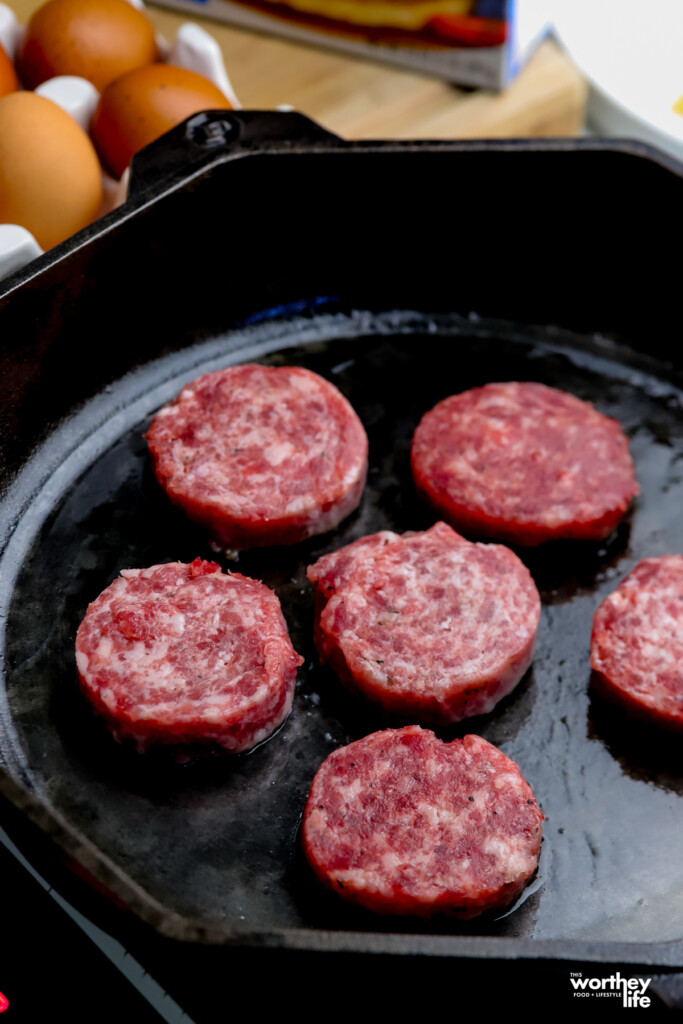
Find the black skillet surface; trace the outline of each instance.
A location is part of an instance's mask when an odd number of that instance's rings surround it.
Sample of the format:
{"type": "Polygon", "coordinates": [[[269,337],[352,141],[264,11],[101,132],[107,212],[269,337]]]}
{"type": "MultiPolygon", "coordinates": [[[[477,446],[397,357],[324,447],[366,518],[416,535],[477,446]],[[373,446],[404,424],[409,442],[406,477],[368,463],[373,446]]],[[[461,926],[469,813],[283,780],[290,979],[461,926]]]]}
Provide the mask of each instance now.
{"type": "Polygon", "coordinates": [[[367,314],[271,323],[221,337],[150,363],[93,400],[51,438],[52,458],[63,448],[63,463],[33,499],[4,555],[3,573],[11,599],[7,610],[7,699],[3,753],[11,771],[95,847],[78,855],[141,915],[177,937],[331,948],[476,953],[478,943],[447,937],[472,936],[504,940],[478,947],[495,955],[590,955],[632,962],[682,963],[683,908],[683,780],[679,741],[633,726],[591,693],[588,653],[592,615],[599,602],[641,557],[683,550],[683,398],[669,368],[606,342],[552,329],[524,329],[499,322],[400,314],[367,314]],[[297,832],[310,781],[325,755],[339,746],[389,723],[343,691],[332,673],[319,667],[312,641],[312,595],[304,570],[317,557],[371,531],[426,529],[436,518],[414,495],[409,468],[409,439],[422,414],[446,395],[489,381],[535,380],[571,391],[621,422],[630,440],[642,492],[621,528],[604,544],[557,543],[521,553],[541,592],[543,611],[534,665],[517,689],[491,714],[442,732],[445,739],[477,731],[514,758],[533,787],[546,816],[539,874],[511,914],[466,925],[379,920],[319,892],[298,852],[297,832]],[[143,757],[115,743],[85,705],[76,684],[72,642],[87,605],[123,568],[213,555],[205,536],[166,501],[150,470],[142,435],[153,412],[190,378],[231,362],[256,359],[272,364],[305,365],[336,383],[358,411],[370,438],[370,474],[361,507],[334,532],[296,547],[248,552],[223,566],[260,578],[279,595],[295,648],[304,655],[293,711],[279,732],[249,755],[174,761],[164,751],[143,757]]]}

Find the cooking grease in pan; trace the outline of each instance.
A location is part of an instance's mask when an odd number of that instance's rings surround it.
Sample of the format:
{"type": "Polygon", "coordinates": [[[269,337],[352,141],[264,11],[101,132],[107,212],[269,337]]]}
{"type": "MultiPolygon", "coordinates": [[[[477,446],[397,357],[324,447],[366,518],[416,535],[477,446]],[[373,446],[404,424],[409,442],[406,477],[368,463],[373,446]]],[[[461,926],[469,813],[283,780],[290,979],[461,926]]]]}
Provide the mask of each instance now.
{"type": "MultiPolygon", "coordinates": [[[[443,739],[476,731],[517,761],[546,813],[538,889],[510,916],[463,925],[400,922],[400,930],[543,938],[660,941],[681,937],[683,909],[683,774],[668,743],[641,744],[638,732],[590,695],[589,645],[592,616],[598,604],[641,557],[683,550],[683,422],[680,394],[664,370],[607,344],[554,332],[394,313],[386,316],[324,317],[259,326],[174,354],[126,378],[116,390],[93,401],[70,425],[61,470],[34,500],[11,544],[18,572],[8,619],[8,707],[17,747],[5,735],[4,753],[53,807],[115,862],[139,887],[169,910],[224,929],[334,928],[368,931],[396,930],[397,925],[338,905],[315,888],[296,848],[299,820],[314,773],[331,750],[389,723],[343,690],[332,672],[320,668],[312,641],[313,600],[305,566],[326,553],[376,530],[426,529],[436,517],[414,494],[409,463],[410,437],[424,412],[445,396],[489,381],[536,380],[571,392],[619,420],[630,439],[641,491],[632,511],[609,540],[598,545],[564,542],[519,552],[539,586],[544,608],[534,665],[517,689],[489,715],[439,732],[443,739]],[[332,533],[293,547],[243,552],[233,567],[274,587],[281,601],[294,646],[304,656],[293,711],[281,730],[253,753],[237,758],[207,758],[180,765],[161,755],[141,756],[113,742],[78,694],[73,651],[75,632],[89,602],[124,568],[213,556],[206,535],[169,504],[153,479],[142,435],[156,409],[195,376],[232,362],[252,360],[306,366],[337,384],[360,415],[370,438],[370,473],[361,507],[332,533]]],[[[126,900],[149,917],[147,898],[130,890],[126,900]]]]}

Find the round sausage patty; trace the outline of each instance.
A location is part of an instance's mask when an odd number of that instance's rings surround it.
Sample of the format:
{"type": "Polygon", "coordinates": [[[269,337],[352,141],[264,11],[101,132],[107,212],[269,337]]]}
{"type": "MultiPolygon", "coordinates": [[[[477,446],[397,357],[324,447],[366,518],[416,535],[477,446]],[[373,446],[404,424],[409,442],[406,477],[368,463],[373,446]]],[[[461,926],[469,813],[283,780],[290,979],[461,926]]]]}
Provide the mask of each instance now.
{"type": "Polygon", "coordinates": [[[264,584],[235,573],[223,574],[216,563],[196,559],[190,564],[172,563],[125,571],[90,605],[76,635],[76,660],[82,691],[118,740],[133,739],[141,752],[154,744],[191,744],[210,741],[234,753],[249,749],[266,738],[282,723],[291,708],[297,668],[303,662],[292,647],[278,599],[264,584]]]}
{"type": "Polygon", "coordinates": [[[608,536],[621,520],[638,490],[628,444],[619,424],[572,395],[540,384],[511,382],[485,385],[445,399],[424,416],[413,437],[411,459],[416,488],[447,521],[463,532],[528,546],[559,538],[600,540],[608,536]]]}
{"type": "Polygon", "coordinates": [[[332,529],[358,505],[366,480],[368,451],[366,432],[352,407],[334,385],[309,370],[296,367],[272,367],[244,364],[207,374],[186,385],[174,401],[160,410],[146,435],[157,479],[172,501],[192,519],[207,527],[218,545],[227,549],[293,543],[332,529]]]}
{"type": "Polygon", "coordinates": [[[322,662],[328,662],[347,686],[381,706],[385,711],[415,721],[443,725],[488,711],[520,681],[531,661],[540,614],[540,597],[526,567],[512,551],[500,545],[470,543],[442,522],[425,531],[399,535],[386,531],[364,538],[319,559],[307,572],[316,589],[316,645],[322,662]]]}
{"type": "Polygon", "coordinates": [[[506,906],[519,894],[538,867],[543,816],[532,791],[514,762],[480,736],[469,735],[445,744],[431,732],[415,726],[377,732],[333,752],[323,763],[314,779],[303,817],[302,838],[306,855],[318,879],[342,898],[380,913],[427,916],[443,913],[465,919],[506,906]]]}
{"type": "Polygon", "coordinates": [[[630,711],[668,728],[683,729],[683,554],[643,559],[611,595],[603,600],[594,617],[591,644],[591,666],[596,673],[594,680],[598,689],[630,711]]]}

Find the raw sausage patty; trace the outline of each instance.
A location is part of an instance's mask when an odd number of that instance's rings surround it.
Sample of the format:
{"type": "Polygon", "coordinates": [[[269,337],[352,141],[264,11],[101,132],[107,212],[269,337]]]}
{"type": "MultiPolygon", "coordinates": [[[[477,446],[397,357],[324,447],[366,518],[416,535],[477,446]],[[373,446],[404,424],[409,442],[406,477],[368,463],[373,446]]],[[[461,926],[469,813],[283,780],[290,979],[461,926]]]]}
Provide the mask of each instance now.
{"type": "Polygon", "coordinates": [[[423,723],[446,724],[488,711],[520,681],[531,661],[540,613],[540,598],[528,570],[514,553],[501,545],[469,543],[443,522],[426,531],[399,535],[387,531],[366,537],[322,558],[308,569],[308,578],[317,586],[316,645],[322,661],[329,662],[346,685],[380,705],[385,711],[423,723]]]}
{"type": "Polygon", "coordinates": [[[297,367],[266,367],[246,363],[202,376],[186,386],[172,403],[159,410],[146,435],[158,481],[175,504],[210,531],[219,546],[238,549],[264,545],[291,544],[333,528],[359,504],[367,473],[368,441],[359,417],[336,387],[313,372],[297,367]]]}
{"type": "Polygon", "coordinates": [[[529,546],[557,538],[600,539],[607,537],[623,517],[638,490],[628,444],[619,424],[572,395],[535,383],[488,384],[445,399],[424,416],[413,437],[411,460],[416,487],[445,519],[462,532],[529,546]]]}
{"type": "Polygon", "coordinates": [[[125,571],[90,605],[76,635],[76,659],[82,690],[118,740],[133,739],[141,752],[153,744],[191,744],[210,741],[234,753],[251,748],[271,734],[291,709],[297,667],[303,662],[292,647],[277,596],[260,582],[233,573],[223,574],[216,563],[196,559],[190,564],[172,563],[125,571]]]}
{"type": "Polygon", "coordinates": [[[342,898],[381,913],[427,916],[440,912],[467,919],[486,911],[504,907],[520,893],[536,869],[540,852],[542,812],[515,762],[481,737],[472,734],[445,744],[431,732],[415,726],[377,732],[333,752],[317,771],[305,809],[302,831],[304,851],[318,879],[342,898]]]}
{"type": "Polygon", "coordinates": [[[595,670],[597,687],[609,697],[616,699],[627,709],[668,728],[683,729],[683,554],[643,559],[611,595],[601,603],[594,617],[591,645],[591,667],[595,670]]]}

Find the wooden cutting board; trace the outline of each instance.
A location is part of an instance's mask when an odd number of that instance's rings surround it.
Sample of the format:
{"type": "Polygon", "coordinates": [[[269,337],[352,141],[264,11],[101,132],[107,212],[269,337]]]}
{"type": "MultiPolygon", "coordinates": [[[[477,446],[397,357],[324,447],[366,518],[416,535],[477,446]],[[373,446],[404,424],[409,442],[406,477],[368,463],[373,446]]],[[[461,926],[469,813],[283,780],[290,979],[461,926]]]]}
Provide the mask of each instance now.
{"type": "MultiPolygon", "coordinates": [[[[219,42],[232,83],[244,108],[269,109],[287,103],[345,138],[465,138],[574,135],[582,129],[587,87],[578,70],[552,40],[543,43],[515,82],[502,94],[496,95],[480,90],[464,90],[417,74],[238,29],[214,21],[150,6],[147,11],[158,30],[171,40],[182,21],[193,20],[207,28],[219,42]]],[[[9,0],[20,21],[24,24],[42,0],[9,0]]]]}

